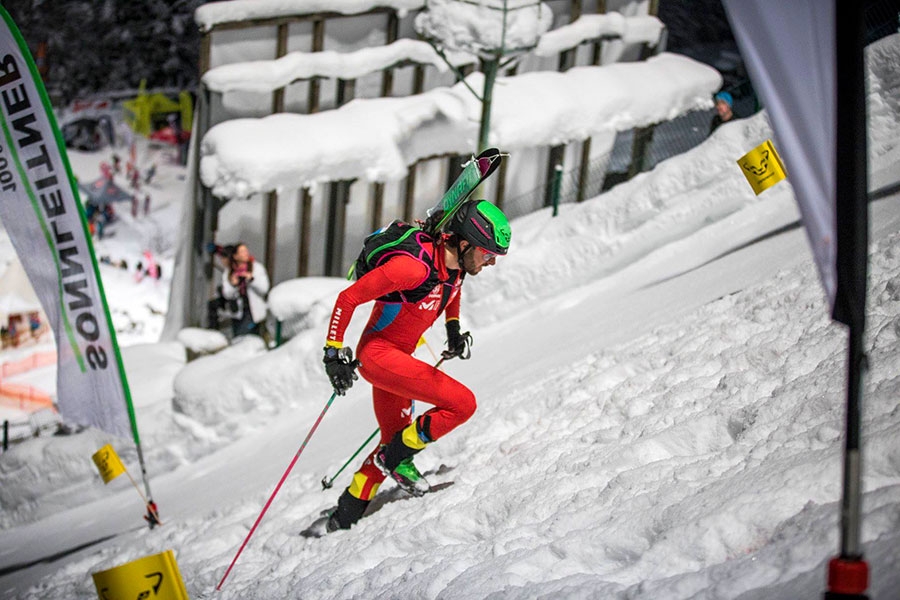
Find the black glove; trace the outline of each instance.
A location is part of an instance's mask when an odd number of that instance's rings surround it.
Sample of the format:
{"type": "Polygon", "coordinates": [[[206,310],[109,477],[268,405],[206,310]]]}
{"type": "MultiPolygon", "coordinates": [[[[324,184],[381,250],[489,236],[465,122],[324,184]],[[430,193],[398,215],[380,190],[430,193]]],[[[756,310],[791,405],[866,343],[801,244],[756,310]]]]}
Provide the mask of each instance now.
{"type": "Polygon", "coordinates": [[[470,358],[471,355],[470,348],[473,344],[472,337],[469,332],[460,333],[460,325],[458,320],[454,319],[446,322],[447,340],[448,349],[442,352],[442,358],[447,359],[458,357],[464,360],[470,358]]]}
{"type": "Polygon", "coordinates": [[[353,359],[353,354],[352,349],[348,347],[338,348],[331,346],[324,347],[324,359],[325,369],[336,394],[343,396],[352,386],[354,381],[358,379],[358,375],[355,371],[360,365],[359,361],[353,359]]]}

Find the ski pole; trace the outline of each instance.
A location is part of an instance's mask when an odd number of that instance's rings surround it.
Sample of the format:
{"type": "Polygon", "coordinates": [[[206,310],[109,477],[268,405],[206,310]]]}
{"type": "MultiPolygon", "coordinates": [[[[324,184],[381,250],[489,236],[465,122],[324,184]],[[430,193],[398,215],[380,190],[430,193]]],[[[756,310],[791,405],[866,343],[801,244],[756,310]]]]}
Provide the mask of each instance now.
{"type": "Polygon", "coordinates": [[[433,358],[437,361],[438,359],[436,354],[427,341],[423,336],[423,341],[433,358]]]}
{"type": "Polygon", "coordinates": [[[238,551],[216,588],[219,591],[248,542],[289,474],[322,420],[325,414],[335,399],[337,394],[335,391],[328,401],[287,468],[275,488],[240,547],[238,551]]]}
{"type": "MultiPolygon", "coordinates": [[[[323,477],[322,482],[323,490],[331,489],[334,481],[340,474],[357,456],[381,430],[377,428],[333,476],[329,479],[327,475],[323,477]]],[[[435,364],[434,368],[439,368],[446,358],[442,358],[435,364]]]]}
{"type": "Polygon", "coordinates": [[[333,485],[334,481],[340,474],[357,456],[381,430],[378,427],[356,451],[330,479],[327,476],[323,477],[322,482],[323,490],[330,489],[333,485]]]}

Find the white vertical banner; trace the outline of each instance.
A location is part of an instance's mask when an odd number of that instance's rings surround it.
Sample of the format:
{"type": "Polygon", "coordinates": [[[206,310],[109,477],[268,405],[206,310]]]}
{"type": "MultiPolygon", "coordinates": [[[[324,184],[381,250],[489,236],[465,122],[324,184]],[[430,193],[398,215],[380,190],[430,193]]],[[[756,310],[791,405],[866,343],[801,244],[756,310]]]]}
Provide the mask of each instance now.
{"type": "Polygon", "coordinates": [[[773,125],[775,139],[798,201],[804,224],[827,296],[833,311],[837,286],[836,259],[837,255],[836,214],[836,87],[835,0],[722,0],[755,89],[761,98],[773,125]]]}
{"type": "Polygon", "coordinates": [[[0,31],[0,220],[7,231],[52,326],[58,350],[57,398],[60,412],[68,421],[97,427],[112,434],[126,437],[133,433],[138,443],[129,393],[78,191],[48,98],[27,46],[7,12],[0,6],[3,23],[0,31]]]}

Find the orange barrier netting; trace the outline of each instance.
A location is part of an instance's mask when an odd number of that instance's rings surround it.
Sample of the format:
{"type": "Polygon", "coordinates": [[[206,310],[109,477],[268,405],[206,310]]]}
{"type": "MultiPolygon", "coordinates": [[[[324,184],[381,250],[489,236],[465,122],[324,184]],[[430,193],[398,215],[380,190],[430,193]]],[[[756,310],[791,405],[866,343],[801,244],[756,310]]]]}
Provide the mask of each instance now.
{"type": "Polygon", "coordinates": [[[0,403],[23,410],[35,410],[41,408],[49,408],[55,411],[51,395],[26,384],[3,383],[2,378],[13,376],[38,368],[51,365],[56,363],[57,357],[56,352],[37,352],[26,358],[18,361],[0,364],[0,403]]]}
{"type": "Polygon", "coordinates": [[[39,408],[48,408],[55,410],[51,396],[45,392],[38,390],[30,385],[22,384],[10,384],[0,382],[0,402],[9,406],[13,406],[22,410],[33,410],[39,408]]]}
{"type": "Polygon", "coordinates": [[[37,352],[24,359],[18,361],[3,363],[0,367],[0,377],[8,377],[23,373],[33,369],[51,365],[55,363],[57,359],[56,352],[50,351],[45,352],[37,352]]]}

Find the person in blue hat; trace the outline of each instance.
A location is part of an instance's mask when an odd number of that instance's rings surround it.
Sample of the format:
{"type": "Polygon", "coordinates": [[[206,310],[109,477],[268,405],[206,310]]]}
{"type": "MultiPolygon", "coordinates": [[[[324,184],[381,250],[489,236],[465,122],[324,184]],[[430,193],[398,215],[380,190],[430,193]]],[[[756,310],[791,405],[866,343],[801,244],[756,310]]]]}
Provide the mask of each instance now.
{"type": "Polygon", "coordinates": [[[717,113],[711,121],[709,134],[712,134],[720,125],[733,119],[734,118],[733,107],[733,98],[731,94],[725,90],[716,94],[714,97],[715,106],[717,113]]]}

